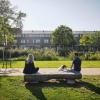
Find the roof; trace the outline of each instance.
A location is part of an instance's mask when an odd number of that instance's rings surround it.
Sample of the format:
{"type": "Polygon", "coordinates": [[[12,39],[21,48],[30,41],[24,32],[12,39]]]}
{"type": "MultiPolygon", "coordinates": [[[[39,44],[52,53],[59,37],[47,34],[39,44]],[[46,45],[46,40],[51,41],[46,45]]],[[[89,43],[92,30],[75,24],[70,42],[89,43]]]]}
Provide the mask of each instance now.
{"type": "MultiPolygon", "coordinates": [[[[28,31],[24,31],[21,33],[26,34],[50,34],[54,31],[41,30],[30,30],[28,31]]],[[[90,33],[94,33],[96,31],[73,31],[73,34],[83,34],[90,33]]]]}

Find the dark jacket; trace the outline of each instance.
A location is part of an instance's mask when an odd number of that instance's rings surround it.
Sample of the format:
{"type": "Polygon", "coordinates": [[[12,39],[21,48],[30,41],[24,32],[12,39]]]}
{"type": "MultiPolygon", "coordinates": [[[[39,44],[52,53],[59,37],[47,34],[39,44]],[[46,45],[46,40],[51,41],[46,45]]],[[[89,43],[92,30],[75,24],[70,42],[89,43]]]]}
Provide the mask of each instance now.
{"type": "Polygon", "coordinates": [[[79,57],[75,57],[74,61],[73,59],[73,65],[75,66],[73,66],[75,71],[81,71],[81,59],[79,57]]]}
{"type": "Polygon", "coordinates": [[[29,62],[25,61],[25,66],[23,72],[23,73],[28,74],[36,73],[39,69],[40,68],[35,68],[34,62],[29,62]]]}

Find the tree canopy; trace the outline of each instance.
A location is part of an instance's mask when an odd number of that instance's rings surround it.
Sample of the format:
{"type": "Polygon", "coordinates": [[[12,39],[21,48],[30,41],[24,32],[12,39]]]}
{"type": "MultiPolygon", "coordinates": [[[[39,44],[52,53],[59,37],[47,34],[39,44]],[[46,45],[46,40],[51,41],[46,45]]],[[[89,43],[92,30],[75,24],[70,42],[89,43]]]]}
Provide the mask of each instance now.
{"type": "Polygon", "coordinates": [[[92,45],[100,47],[100,31],[95,32],[93,35],[92,33],[91,39],[92,41],[92,45]]]}
{"type": "Polygon", "coordinates": [[[88,33],[84,35],[80,38],[80,44],[85,46],[89,45],[87,46],[95,46],[100,47],[100,31],[95,31],[97,32],[88,33]]]}
{"type": "Polygon", "coordinates": [[[92,44],[92,40],[91,39],[90,34],[87,34],[83,35],[80,39],[80,45],[88,46],[92,44]]]}
{"type": "Polygon", "coordinates": [[[7,38],[8,42],[13,42],[14,38],[13,39],[12,29],[14,28],[18,28],[22,29],[23,25],[22,23],[23,19],[26,15],[27,14],[20,12],[22,11],[18,11],[15,7],[12,6],[9,0],[0,0],[0,41],[1,43],[5,41],[5,36],[9,37],[7,38]]]}
{"type": "Polygon", "coordinates": [[[52,34],[52,41],[53,45],[58,46],[65,46],[63,47],[68,46],[74,45],[75,41],[74,37],[72,33],[72,29],[63,25],[62,25],[58,27],[57,27],[52,34]]]}
{"type": "Polygon", "coordinates": [[[8,21],[9,22],[9,26],[10,24],[12,28],[13,27],[22,28],[22,19],[26,16],[26,14],[22,12],[17,10],[16,7],[12,6],[11,2],[8,0],[0,0],[0,17],[2,17],[6,20],[4,21],[8,21]],[[20,23],[21,25],[19,25],[20,23]]]}

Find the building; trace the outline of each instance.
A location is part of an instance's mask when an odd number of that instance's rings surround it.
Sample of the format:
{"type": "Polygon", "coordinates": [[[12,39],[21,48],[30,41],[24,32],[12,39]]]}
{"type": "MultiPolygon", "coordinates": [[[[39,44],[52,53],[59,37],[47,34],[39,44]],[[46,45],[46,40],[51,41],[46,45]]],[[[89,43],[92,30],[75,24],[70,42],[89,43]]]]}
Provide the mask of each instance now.
{"type": "MultiPolygon", "coordinates": [[[[20,48],[38,48],[51,47],[52,46],[51,43],[51,35],[53,31],[46,31],[42,30],[44,31],[23,31],[22,33],[18,34],[15,35],[16,39],[16,44],[14,45],[20,48]]],[[[79,40],[82,35],[86,33],[93,32],[95,31],[73,31],[74,36],[77,40],[79,43],[79,40]]]]}
{"type": "Polygon", "coordinates": [[[16,37],[16,41],[17,39],[16,43],[18,47],[23,48],[37,48],[50,47],[51,45],[51,41],[50,43],[51,39],[50,41],[51,37],[51,35],[52,31],[23,31],[22,34],[17,34],[16,37]]]}

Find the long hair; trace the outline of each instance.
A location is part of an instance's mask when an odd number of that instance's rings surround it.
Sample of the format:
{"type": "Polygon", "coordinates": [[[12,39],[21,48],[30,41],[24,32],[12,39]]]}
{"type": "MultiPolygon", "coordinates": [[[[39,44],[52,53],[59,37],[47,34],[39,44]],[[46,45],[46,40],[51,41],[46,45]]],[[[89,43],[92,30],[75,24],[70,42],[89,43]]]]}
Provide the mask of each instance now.
{"type": "Polygon", "coordinates": [[[34,61],[34,57],[33,54],[28,54],[28,56],[26,60],[28,61],[26,62],[33,62],[34,61]]]}

